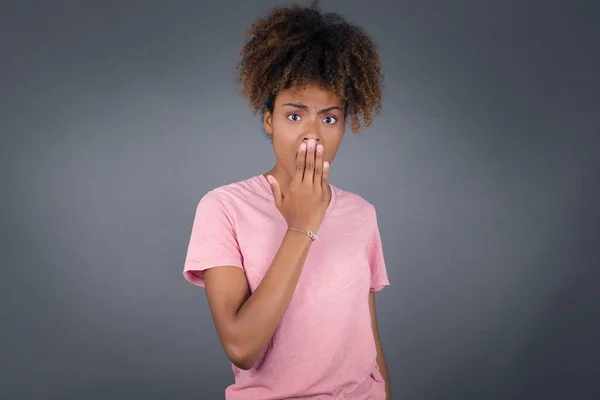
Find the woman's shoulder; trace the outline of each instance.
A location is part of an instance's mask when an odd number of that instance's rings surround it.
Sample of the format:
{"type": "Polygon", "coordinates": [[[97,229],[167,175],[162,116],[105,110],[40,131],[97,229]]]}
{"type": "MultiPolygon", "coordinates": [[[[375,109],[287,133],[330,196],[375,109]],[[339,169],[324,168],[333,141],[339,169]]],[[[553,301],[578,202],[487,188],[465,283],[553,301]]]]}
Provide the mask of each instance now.
{"type": "Polygon", "coordinates": [[[257,175],[249,178],[220,185],[206,192],[200,199],[200,204],[206,204],[215,207],[226,207],[231,204],[252,202],[254,200],[265,198],[267,193],[268,183],[263,175],[257,175]]]}

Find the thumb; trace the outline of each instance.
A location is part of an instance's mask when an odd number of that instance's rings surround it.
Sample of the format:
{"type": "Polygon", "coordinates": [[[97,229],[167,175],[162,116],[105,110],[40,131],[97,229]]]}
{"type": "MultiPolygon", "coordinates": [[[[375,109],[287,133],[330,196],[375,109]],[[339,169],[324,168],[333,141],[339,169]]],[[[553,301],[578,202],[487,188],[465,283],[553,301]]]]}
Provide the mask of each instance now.
{"type": "Polygon", "coordinates": [[[280,208],[282,203],[282,194],[281,189],[277,181],[273,176],[269,175],[268,174],[267,179],[270,184],[272,189],[275,202],[277,208],[280,208]]]}

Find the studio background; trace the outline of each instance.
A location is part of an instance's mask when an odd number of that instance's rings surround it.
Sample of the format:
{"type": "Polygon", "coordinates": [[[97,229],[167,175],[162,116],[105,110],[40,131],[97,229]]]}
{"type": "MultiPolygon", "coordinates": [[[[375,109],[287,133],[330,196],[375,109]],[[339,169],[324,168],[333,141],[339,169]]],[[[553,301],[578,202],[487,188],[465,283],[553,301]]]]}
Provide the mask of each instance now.
{"type": "MultiPolygon", "coordinates": [[[[4,1],[0,13],[0,173],[2,177],[0,249],[0,399],[220,399],[234,377],[210,319],[204,290],[187,283],[181,274],[197,201],[210,189],[268,171],[275,161],[258,116],[252,116],[232,81],[245,28],[277,1],[69,1],[4,1]]],[[[364,27],[379,45],[385,82],[383,112],[361,138],[348,131],[330,171],[333,185],[358,193],[376,206],[391,285],[377,295],[380,331],[396,399],[598,399],[600,390],[595,380],[600,370],[598,293],[599,139],[599,7],[592,2],[457,0],[382,1],[357,2],[321,1],[324,11],[336,11],[364,27]]]]}

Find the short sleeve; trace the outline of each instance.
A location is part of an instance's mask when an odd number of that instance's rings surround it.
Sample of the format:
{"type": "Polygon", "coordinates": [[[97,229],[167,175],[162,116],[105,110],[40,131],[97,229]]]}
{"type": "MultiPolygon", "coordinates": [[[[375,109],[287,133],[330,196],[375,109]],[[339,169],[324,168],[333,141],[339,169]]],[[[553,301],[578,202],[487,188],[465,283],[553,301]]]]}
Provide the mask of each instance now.
{"type": "Polygon", "coordinates": [[[371,275],[370,291],[379,291],[390,284],[388,279],[381,240],[375,208],[373,208],[373,214],[371,226],[371,231],[367,248],[367,253],[371,275]]]}
{"type": "Polygon", "coordinates": [[[225,204],[214,190],[204,195],[198,204],[195,215],[184,265],[184,277],[193,284],[204,287],[204,270],[212,267],[223,266],[235,266],[243,269],[243,265],[241,253],[236,237],[234,227],[231,216],[226,209],[225,204]]]}

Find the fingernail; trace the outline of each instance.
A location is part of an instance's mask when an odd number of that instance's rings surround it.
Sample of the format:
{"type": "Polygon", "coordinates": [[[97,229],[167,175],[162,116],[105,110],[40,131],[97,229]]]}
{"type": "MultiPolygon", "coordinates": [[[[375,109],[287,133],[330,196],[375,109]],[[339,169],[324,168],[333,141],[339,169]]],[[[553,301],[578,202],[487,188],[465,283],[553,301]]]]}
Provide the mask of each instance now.
{"type": "Polygon", "coordinates": [[[300,150],[305,150],[306,148],[306,144],[304,141],[300,146],[300,150]]]}
{"type": "Polygon", "coordinates": [[[323,167],[324,169],[328,169],[329,167],[329,162],[325,161],[324,163],[323,161],[323,167]]]}
{"type": "Polygon", "coordinates": [[[318,146],[317,144],[317,152],[318,154],[322,153],[323,149],[323,146],[319,144],[318,146]]]}
{"type": "Polygon", "coordinates": [[[270,176],[267,176],[267,179],[270,184],[274,184],[274,180],[272,176],[268,175],[270,176]]]}
{"type": "Polygon", "coordinates": [[[313,149],[316,143],[317,142],[313,139],[310,139],[308,142],[308,147],[309,149],[313,149]]]}

